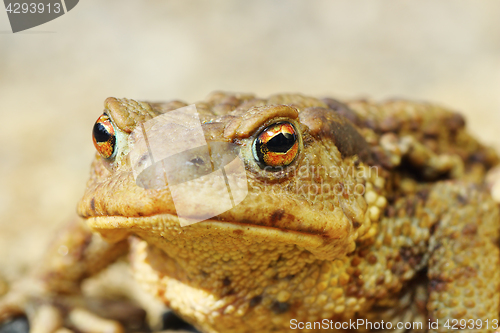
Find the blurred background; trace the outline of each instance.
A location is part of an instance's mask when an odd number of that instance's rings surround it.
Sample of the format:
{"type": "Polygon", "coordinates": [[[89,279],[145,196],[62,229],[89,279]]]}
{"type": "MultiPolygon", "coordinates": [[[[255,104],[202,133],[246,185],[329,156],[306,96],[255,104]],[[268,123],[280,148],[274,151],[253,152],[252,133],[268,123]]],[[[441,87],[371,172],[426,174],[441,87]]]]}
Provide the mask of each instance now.
{"type": "Polygon", "coordinates": [[[264,96],[279,92],[292,92],[340,98],[369,97],[376,99],[395,97],[434,101],[466,114],[471,131],[483,141],[500,149],[499,125],[500,121],[500,2],[492,0],[477,2],[473,0],[368,1],[338,0],[312,1],[150,1],[82,0],[72,11],[55,20],[24,32],[12,35],[5,10],[0,12],[0,275],[11,279],[21,274],[38,259],[54,231],[74,214],[76,205],[84,189],[94,151],[91,138],[92,126],[102,111],[104,99],[109,96],[159,101],[173,99],[195,102],[215,90],[251,92],[264,96]]]}

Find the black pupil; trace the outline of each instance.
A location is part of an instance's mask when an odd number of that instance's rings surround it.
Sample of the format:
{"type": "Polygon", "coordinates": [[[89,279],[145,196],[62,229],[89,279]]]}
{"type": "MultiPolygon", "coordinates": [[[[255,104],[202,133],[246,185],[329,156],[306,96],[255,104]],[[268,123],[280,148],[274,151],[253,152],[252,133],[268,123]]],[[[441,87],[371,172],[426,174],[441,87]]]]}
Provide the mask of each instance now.
{"type": "Polygon", "coordinates": [[[98,142],[106,142],[110,139],[111,135],[110,134],[107,130],[104,125],[100,123],[96,123],[94,126],[93,131],[93,135],[97,143],[98,142]]]}
{"type": "Polygon", "coordinates": [[[268,150],[272,152],[283,153],[287,152],[295,143],[296,139],[295,135],[294,135],[290,133],[279,133],[267,142],[266,146],[267,146],[268,150]]]}

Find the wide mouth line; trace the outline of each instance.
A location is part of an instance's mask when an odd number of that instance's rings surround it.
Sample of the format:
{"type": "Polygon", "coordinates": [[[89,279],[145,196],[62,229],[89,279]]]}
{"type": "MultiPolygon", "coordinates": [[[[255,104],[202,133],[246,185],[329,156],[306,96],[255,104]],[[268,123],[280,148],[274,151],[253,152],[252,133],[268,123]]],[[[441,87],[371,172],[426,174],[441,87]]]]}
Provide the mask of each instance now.
{"type": "Polygon", "coordinates": [[[100,216],[89,218],[86,221],[90,228],[99,233],[106,239],[113,242],[123,239],[129,235],[135,234],[145,238],[152,237],[158,237],[165,238],[164,233],[174,233],[174,237],[184,237],[189,240],[194,241],[201,238],[208,237],[215,237],[218,241],[226,238],[241,238],[245,242],[271,242],[274,244],[287,244],[297,246],[310,250],[320,248],[325,245],[325,239],[323,235],[316,233],[304,232],[261,225],[230,221],[206,220],[202,222],[192,224],[182,228],[178,220],[174,221],[173,216],[178,217],[170,214],[155,214],[157,215],[138,217],[110,216],[100,216]],[[171,226],[178,227],[173,229],[167,226],[169,222],[171,226]]]}
{"type": "MultiPolygon", "coordinates": [[[[208,223],[213,225],[218,224],[222,227],[235,226],[251,228],[263,230],[264,229],[276,231],[282,233],[289,233],[304,236],[318,237],[322,237],[321,234],[309,232],[292,230],[293,229],[285,229],[271,226],[249,223],[233,221],[223,220],[208,219],[198,222],[182,227],[183,228],[192,227],[197,225],[201,223],[208,223]]],[[[157,214],[138,216],[107,215],[94,216],[84,217],[85,220],[95,219],[98,220],[103,220],[108,218],[112,219],[114,218],[128,220],[137,220],[139,221],[154,218],[168,217],[169,218],[178,218],[177,215],[166,213],[159,213],[157,214]]]]}

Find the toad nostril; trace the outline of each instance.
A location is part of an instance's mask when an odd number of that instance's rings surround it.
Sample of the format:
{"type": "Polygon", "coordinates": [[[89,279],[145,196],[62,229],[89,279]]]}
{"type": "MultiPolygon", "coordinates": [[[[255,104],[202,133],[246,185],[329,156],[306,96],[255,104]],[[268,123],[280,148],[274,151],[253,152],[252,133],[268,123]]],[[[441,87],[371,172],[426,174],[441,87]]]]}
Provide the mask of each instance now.
{"type": "Polygon", "coordinates": [[[199,166],[204,164],[205,163],[203,159],[199,157],[196,157],[192,159],[191,158],[190,162],[195,165],[199,166]]]}

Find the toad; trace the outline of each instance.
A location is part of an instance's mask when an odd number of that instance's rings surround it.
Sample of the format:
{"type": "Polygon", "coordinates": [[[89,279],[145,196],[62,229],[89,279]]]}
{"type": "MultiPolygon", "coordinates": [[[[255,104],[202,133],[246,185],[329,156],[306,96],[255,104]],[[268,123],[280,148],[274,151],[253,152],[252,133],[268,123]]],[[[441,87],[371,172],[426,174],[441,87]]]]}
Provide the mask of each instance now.
{"type": "Polygon", "coordinates": [[[217,185],[223,168],[192,151],[189,165],[169,171],[183,173],[182,182],[196,188],[192,199],[169,187],[141,186],[131,163],[131,135],[147,122],[189,105],[183,102],[151,103],[109,97],[92,133],[97,151],[86,190],[77,207],[79,218],[65,228],[54,241],[40,265],[22,287],[15,287],[0,300],[0,321],[27,312],[33,332],[49,332],[65,326],[78,331],[122,332],[120,323],[107,320],[96,321],[90,330],[75,313],[86,311],[65,301],[79,294],[81,282],[126,254],[137,282],[202,332],[274,332],[335,330],[356,331],[445,332],[453,330],[492,332],[499,327],[500,283],[498,238],[500,222],[498,203],[490,195],[485,176],[500,162],[497,154],[467,133],[464,118],[457,113],[430,103],[395,100],[382,101],[321,99],[295,94],[278,94],[263,99],[250,94],[214,93],[195,105],[207,146],[231,151],[242,163],[244,172],[232,180],[247,186],[244,198],[227,210],[182,227],[174,199],[188,200],[183,213],[194,215],[202,207],[219,207],[229,188],[217,185]],[[212,175],[212,182],[199,175],[212,175]]]}

